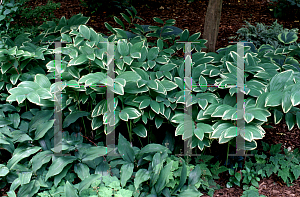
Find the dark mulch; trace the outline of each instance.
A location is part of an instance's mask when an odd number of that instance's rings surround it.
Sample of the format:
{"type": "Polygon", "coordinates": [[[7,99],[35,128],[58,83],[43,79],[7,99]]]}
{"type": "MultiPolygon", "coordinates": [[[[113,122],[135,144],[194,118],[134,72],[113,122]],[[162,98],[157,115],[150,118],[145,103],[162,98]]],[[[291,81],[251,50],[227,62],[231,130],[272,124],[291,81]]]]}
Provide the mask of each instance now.
{"type": "MultiPolygon", "coordinates": [[[[191,35],[200,31],[203,35],[205,17],[208,0],[196,1],[188,4],[186,0],[179,1],[173,0],[159,1],[161,0],[149,0],[147,4],[139,4],[135,5],[138,15],[146,21],[136,21],[135,23],[147,25],[160,25],[152,20],[153,17],[158,17],[164,20],[171,19],[176,19],[176,23],[174,26],[184,29],[188,29],[191,35]]],[[[216,50],[222,47],[228,46],[228,37],[236,35],[236,31],[245,25],[244,19],[256,26],[256,21],[270,26],[276,20],[268,8],[268,0],[255,1],[253,0],[229,0],[224,0],[223,5],[218,37],[216,46],[216,50]]],[[[80,6],[80,0],[63,0],[65,1],[54,0],[55,3],[60,2],[62,8],[55,10],[55,16],[60,18],[64,15],[67,19],[76,14],[81,13],[85,16],[91,17],[87,25],[94,28],[96,31],[108,35],[111,33],[104,27],[104,21],[115,27],[121,28],[107,12],[101,12],[93,15],[85,8],[80,6]]],[[[266,129],[266,135],[262,140],[258,140],[258,150],[262,150],[261,141],[272,144],[282,143],[286,148],[291,147],[293,151],[296,148],[300,148],[300,141],[298,137],[300,133],[300,129],[296,126],[289,132],[284,122],[277,125],[270,123],[273,129],[266,129]]],[[[259,182],[259,193],[271,197],[283,196],[287,197],[292,196],[300,196],[300,190],[299,179],[294,182],[294,186],[288,187],[274,174],[269,178],[265,178],[259,182]]],[[[228,180],[229,176],[228,172],[224,172],[216,182],[224,188],[215,192],[214,196],[225,196],[232,197],[241,196],[243,192],[242,188],[235,186],[229,189],[225,186],[228,180]]],[[[299,22],[300,16],[296,16],[292,10],[287,19],[277,19],[278,23],[289,29],[295,28],[299,28],[299,22]]],[[[48,0],[42,0],[38,1],[31,1],[27,3],[29,7],[33,8],[37,6],[46,4],[48,0]]],[[[224,145],[218,145],[213,149],[224,150],[224,145]]],[[[124,22],[125,26],[129,25],[122,19],[121,14],[114,14],[124,22]]],[[[5,195],[8,188],[0,191],[5,195]]],[[[179,56],[183,57],[183,52],[179,56]]],[[[227,150],[227,145],[225,145],[225,150],[227,150]]],[[[300,37],[297,41],[300,42],[300,37]]]]}

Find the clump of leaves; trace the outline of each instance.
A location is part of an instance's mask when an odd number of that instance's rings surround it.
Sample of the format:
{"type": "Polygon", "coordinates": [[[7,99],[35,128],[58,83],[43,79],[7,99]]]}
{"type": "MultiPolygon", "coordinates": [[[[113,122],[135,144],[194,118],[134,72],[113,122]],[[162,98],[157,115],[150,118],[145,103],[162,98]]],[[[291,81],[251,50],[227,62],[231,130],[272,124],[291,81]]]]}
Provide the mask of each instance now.
{"type": "MultiPolygon", "coordinates": [[[[261,45],[265,44],[269,44],[272,45],[276,49],[280,47],[284,47],[284,44],[280,43],[278,36],[279,34],[285,32],[283,31],[289,32],[293,32],[297,34],[298,34],[299,29],[295,28],[290,30],[285,28],[284,30],[283,25],[277,24],[277,20],[270,26],[266,25],[263,23],[256,23],[256,27],[245,20],[246,25],[244,25],[244,27],[239,29],[236,33],[240,35],[237,36],[229,37],[229,39],[236,39],[236,37],[239,41],[244,40],[248,42],[253,42],[253,43],[258,49],[261,45]]],[[[297,44],[295,43],[297,42],[290,43],[294,45],[297,44]]]]}

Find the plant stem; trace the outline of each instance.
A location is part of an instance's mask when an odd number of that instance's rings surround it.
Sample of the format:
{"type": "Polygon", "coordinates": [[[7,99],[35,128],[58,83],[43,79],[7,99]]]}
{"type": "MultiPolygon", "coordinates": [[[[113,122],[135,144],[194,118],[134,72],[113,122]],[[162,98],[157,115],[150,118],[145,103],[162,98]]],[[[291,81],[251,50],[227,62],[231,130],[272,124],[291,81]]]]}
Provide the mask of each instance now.
{"type": "Polygon", "coordinates": [[[227,166],[228,160],[229,148],[229,142],[228,144],[227,152],[226,163],[226,168],[227,166]]]}
{"type": "Polygon", "coordinates": [[[81,117],[82,119],[83,124],[85,131],[85,136],[87,136],[87,132],[86,128],[83,117],[81,117]]]}
{"type": "MultiPolygon", "coordinates": [[[[130,143],[131,141],[131,132],[130,128],[128,124],[128,121],[126,121],[127,128],[129,135],[130,143]]],[[[129,119],[129,121],[130,121],[130,120],[129,119]]]]}
{"type": "Polygon", "coordinates": [[[142,146],[143,149],[143,145],[139,136],[138,137],[138,138],[142,146]]]}

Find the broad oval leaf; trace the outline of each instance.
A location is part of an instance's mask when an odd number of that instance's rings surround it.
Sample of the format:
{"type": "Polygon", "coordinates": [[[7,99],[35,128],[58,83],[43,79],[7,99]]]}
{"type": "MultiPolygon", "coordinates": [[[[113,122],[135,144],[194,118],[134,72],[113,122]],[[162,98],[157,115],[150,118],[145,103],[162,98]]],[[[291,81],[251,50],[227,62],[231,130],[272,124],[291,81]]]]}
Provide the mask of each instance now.
{"type": "Polygon", "coordinates": [[[63,128],[69,127],[68,126],[76,121],[77,121],[77,119],[84,116],[88,116],[90,114],[89,112],[81,111],[76,111],[68,115],[65,119],[63,123],[63,128]]]}
{"type": "Polygon", "coordinates": [[[40,149],[41,151],[41,147],[33,146],[35,147],[20,148],[19,151],[14,154],[13,154],[12,158],[8,161],[7,166],[10,170],[11,169],[20,161],[25,158],[29,157],[31,155],[37,153],[40,149]]]}
{"type": "Polygon", "coordinates": [[[71,163],[76,160],[76,157],[72,156],[64,156],[62,157],[56,157],[56,159],[54,160],[49,168],[48,173],[46,175],[45,179],[47,182],[48,178],[49,178],[58,174],[70,163],[71,163]]]}

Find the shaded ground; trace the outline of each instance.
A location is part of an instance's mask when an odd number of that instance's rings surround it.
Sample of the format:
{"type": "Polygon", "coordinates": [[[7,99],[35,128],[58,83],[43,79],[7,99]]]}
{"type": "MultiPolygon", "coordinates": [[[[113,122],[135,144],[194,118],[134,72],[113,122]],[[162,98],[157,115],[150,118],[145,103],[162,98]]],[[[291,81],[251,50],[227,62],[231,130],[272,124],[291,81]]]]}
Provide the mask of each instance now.
{"type": "MultiPolygon", "coordinates": [[[[138,12],[138,16],[145,20],[135,22],[141,25],[157,25],[152,18],[158,17],[164,20],[171,19],[176,19],[176,23],[174,26],[184,29],[188,29],[191,35],[200,31],[203,35],[205,17],[208,0],[189,3],[183,0],[182,1],[168,0],[164,1],[156,0],[149,0],[147,4],[138,4],[134,6],[138,12]]],[[[251,0],[243,0],[237,1],[229,0],[224,0],[223,5],[218,37],[216,46],[216,50],[222,47],[228,46],[228,37],[236,35],[236,31],[245,25],[244,19],[256,26],[256,21],[270,26],[276,20],[268,8],[268,0],[257,1],[251,0]]],[[[54,0],[55,3],[60,2],[62,7],[53,12],[58,19],[64,16],[68,19],[75,14],[81,13],[85,16],[91,17],[87,25],[94,28],[96,31],[108,35],[111,33],[104,27],[104,22],[107,22],[114,27],[120,27],[108,13],[103,12],[92,15],[86,8],[82,7],[79,0],[63,0],[65,1],[54,0]]],[[[296,148],[300,148],[300,142],[299,137],[300,131],[297,126],[289,132],[285,123],[281,123],[277,125],[270,124],[274,129],[266,129],[266,135],[263,139],[258,141],[258,150],[262,150],[261,141],[272,144],[282,143],[286,148],[291,147],[293,151],[296,148]]],[[[265,178],[259,182],[259,193],[269,197],[282,196],[300,196],[300,180],[294,181],[294,186],[288,187],[275,176],[269,178],[265,178]]],[[[232,197],[241,196],[243,192],[242,188],[235,186],[229,189],[225,187],[229,177],[228,172],[220,174],[220,179],[216,182],[224,188],[215,192],[214,196],[228,196],[232,197]]],[[[299,22],[300,16],[296,16],[292,10],[287,19],[277,19],[278,23],[289,29],[296,28],[300,28],[299,22]]],[[[29,7],[33,7],[46,4],[48,0],[41,0],[39,1],[31,1],[27,3],[29,7]]],[[[224,150],[223,146],[218,144],[213,148],[217,151],[224,150]]],[[[126,27],[128,25],[122,18],[119,13],[115,15],[123,21],[126,27]]],[[[32,21],[34,24],[39,22],[32,21]]],[[[184,56],[183,52],[180,56],[184,56]]],[[[227,144],[225,149],[227,151],[227,144]]],[[[300,41],[299,37],[298,42],[300,41]]]]}

